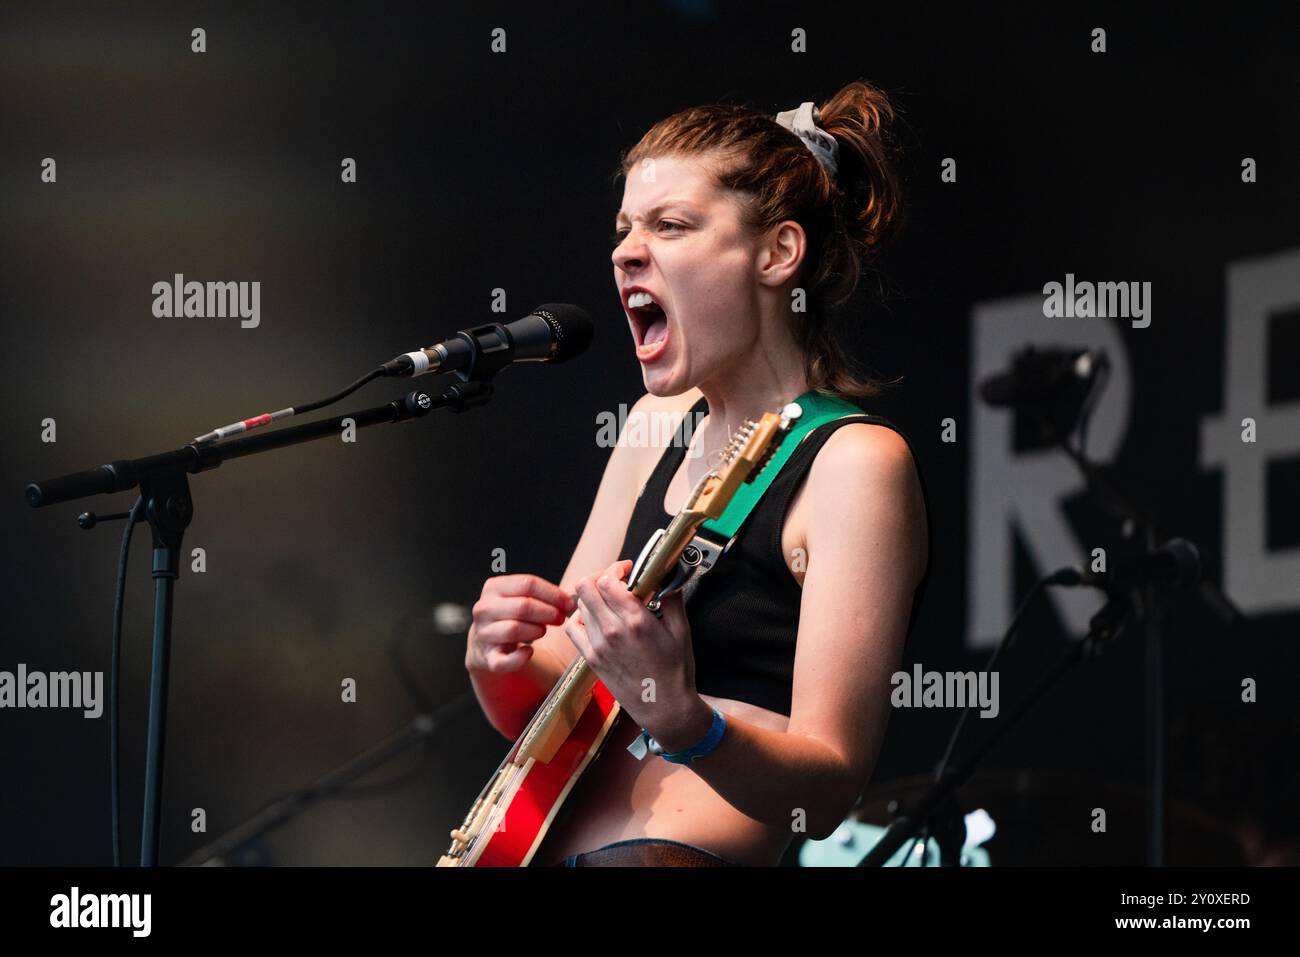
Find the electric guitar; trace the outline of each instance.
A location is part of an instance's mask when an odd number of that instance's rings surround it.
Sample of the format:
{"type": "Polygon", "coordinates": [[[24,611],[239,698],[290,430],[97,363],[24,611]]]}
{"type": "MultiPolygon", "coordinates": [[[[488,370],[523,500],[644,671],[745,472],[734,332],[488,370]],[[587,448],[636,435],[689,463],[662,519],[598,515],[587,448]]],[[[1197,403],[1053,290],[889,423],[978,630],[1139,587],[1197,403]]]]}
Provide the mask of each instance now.
{"type": "MultiPolygon", "coordinates": [[[[471,807],[461,826],[451,831],[451,846],[438,862],[438,867],[527,866],[577,781],[599,753],[619,717],[620,706],[580,654],[564,672],[471,807]]],[[[664,596],[681,587],[698,572],[709,569],[723,549],[695,534],[704,521],[719,518],[743,482],[751,482],[768,462],[802,410],[794,402],[778,413],[765,413],[758,422],[747,420],[733,435],[720,460],[694,487],[683,509],[647,543],[629,577],[629,589],[654,612],[664,596]]]]}

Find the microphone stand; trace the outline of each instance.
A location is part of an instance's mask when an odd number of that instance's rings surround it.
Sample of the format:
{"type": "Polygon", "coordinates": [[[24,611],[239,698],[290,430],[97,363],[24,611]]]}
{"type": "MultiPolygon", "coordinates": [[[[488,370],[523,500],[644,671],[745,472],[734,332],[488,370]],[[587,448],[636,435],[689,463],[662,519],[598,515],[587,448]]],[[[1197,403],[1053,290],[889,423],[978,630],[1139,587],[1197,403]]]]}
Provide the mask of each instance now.
{"type": "MultiPolygon", "coordinates": [[[[944,768],[936,785],[924,796],[911,813],[895,822],[904,836],[895,840],[893,824],[860,865],[884,864],[905,840],[938,813],[945,814],[938,834],[942,864],[946,848],[949,864],[955,863],[961,844],[954,851],[951,845],[954,832],[964,837],[964,826],[954,795],[957,787],[970,775],[978,761],[1059,678],[1078,658],[1099,652],[1101,640],[1114,640],[1133,619],[1143,625],[1146,640],[1145,745],[1149,800],[1148,809],[1147,859],[1149,866],[1164,866],[1165,854],[1165,681],[1162,596],[1155,580],[1133,585],[1118,582],[1107,589],[1108,603],[1090,620],[1090,632],[1072,647],[1064,660],[1037,685],[1024,704],[1002,728],[995,732],[973,758],[956,768],[944,768]]],[[[1058,445],[1080,469],[1089,498],[1104,512],[1118,520],[1123,537],[1129,542],[1140,541],[1148,555],[1155,551],[1158,539],[1154,520],[1140,511],[1098,464],[1089,461],[1069,440],[1076,425],[1082,434],[1105,376],[1092,382],[1080,405],[1069,408],[1047,396],[1036,396],[1032,402],[1016,402],[1016,411],[1033,425],[1041,442],[1058,445]]],[[[1200,599],[1229,627],[1244,617],[1222,591],[1210,581],[1198,582],[1200,599]]]]}
{"type": "Polygon", "coordinates": [[[456,373],[458,380],[437,397],[419,389],[386,404],[314,422],[207,446],[190,444],[182,448],[136,459],[120,460],[88,470],[29,484],[25,491],[27,502],[37,508],[98,494],[121,491],[139,486],[153,538],[152,574],[155,584],[152,651],[140,865],[146,867],[157,866],[171,636],[175,582],[178,577],[183,535],[193,518],[194,506],[186,475],[214,469],[228,460],[338,435],[346,418],[358,429],[380,424],[404,422],[443,407],[458,413],[484,404],[491,398],[495,362],[486,362],[470,373],[456,373]]]}
{"type": "Polygon", "coordinates": [[[1089,632],[1070,646],[1066,653],[1035,685],[1007,719],[999,724],[970,757],[958,764],[946,767],[939,779],[910,809],[905,809],[895,817],[879,840],[856,866],[861,867],[883,866],[908,841],[920,835],[933,834],[939,847],[940,866],[960,866],[960,854],[965,841],[965,823],[956,795],[958,788],[969,778],[983,758],[1024,718],[1037,702],[1081,660],[1099,655],[1106,645],[1121,636],[1134,615],[1129,597],[1117,589],[1102,608],[1091,618],[1089,632]]]}
{"type": "Polygon", "coordinates": [[[308,808],[345,790],[350,784],[409,750],[425,743],[435,734],[437,723],[433,715],[419,714],[407,725],[307,786],[272,801],[239,825],[195,851],[180,862],[179,866],[206,866],[227,864],[229,856],[233,851],[293,819],[308,808]]]}
{"type": "MultiPolygon", "coordinates": [[[[1166,797],[1165,748],[1166,708],[1164,623],[1166,611],[1161,591],[1153,581],[1133,589],[1136,617],[1144,627],[1145,653],[1144,749],[1148,793],[1147,866],[1160,867],[1165,865],[1165,813],[1166,797]]],[[[1057,443],[1076,464],[1084,478],[1088,494],[1101,509],[1120,521],[1121,534],[1130,542],[1139,542],[1148,555],[1158,547],[1158,536],[1154,520],[1137,508],[1107,475],[1105,469],[1090,461],[1059,432],[1052,430],[1057,443]]],[[[1198,595],[1224,624],[1231,627],[1245,617],[1214,582],[1202,580],[1198,582],[1198,595]]]]}
{"type": "MultiPolygon", "coordinates": [[[[1165,612],[1160,593],[1153,582],[1133,588],[1134,610],[1145,631],[1144,747],[1148,797],[1147,862],[1152,867],[1165,866],[1165,658],[1163,627],[1165,612]]],[[[1117,521],[1123,538],[1130,543],[1137,543],[1148,554],[1156,550],[1158,537],[1154,519],[1135,506],[1130,497],[1109,476],[1106,469],[1091,461],[1070,440],[1071,427],[1068,419],[1053,415],[1038,406],[1022,406],[1016,411],[1028,417],[1043,438],[1060,447],[1075,464],[1083,477],[1087,494],[1097,507],[1117,521]]],[[[1225,625],[1232,626],[1244,618],[1231,601],[1213,582],[1199,581],[1198,586],[1201,599],[1225,625]]],[[[1098,385],[1094,384],[1085,400],[1082,422],[1086,428],[1086,416],[1093,406],[1098,385]]]]}

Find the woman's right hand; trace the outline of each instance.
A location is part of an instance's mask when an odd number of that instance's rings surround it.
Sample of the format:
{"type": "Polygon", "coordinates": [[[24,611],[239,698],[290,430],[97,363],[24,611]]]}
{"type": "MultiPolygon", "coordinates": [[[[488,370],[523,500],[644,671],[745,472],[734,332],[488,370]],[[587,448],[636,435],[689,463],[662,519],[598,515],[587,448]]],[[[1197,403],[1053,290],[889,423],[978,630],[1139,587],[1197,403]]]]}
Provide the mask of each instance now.
{"type": "Polygon", "coordinates": [[[472,621],[467,644],[466,668],[472,671],[506,674],[523,668],[533,655],[532,642],[544,636],[548,626],[561,625],[577,607],[575,598],[554,584],[530,573],[497,576],[487,579],[479,599],[472,608],[472,621]]]}

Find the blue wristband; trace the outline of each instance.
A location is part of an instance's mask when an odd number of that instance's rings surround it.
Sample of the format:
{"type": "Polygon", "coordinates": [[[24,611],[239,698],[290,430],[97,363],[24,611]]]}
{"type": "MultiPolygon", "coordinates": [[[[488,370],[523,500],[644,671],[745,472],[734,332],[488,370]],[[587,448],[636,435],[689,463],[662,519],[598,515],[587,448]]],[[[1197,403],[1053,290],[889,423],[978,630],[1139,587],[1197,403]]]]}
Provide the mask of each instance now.
{"type": "Polygon", "coordinates": [[[672,763],[687,764],[712,752],[723,738],[726,726],[725,716],[715,707],[713,711],[713,719],[710,728],[703,738],[692,747],[675,753],[666,753],[644,728],[638,738],[629,748],[638,758],[643,757],[646,752],[657,754],[672,763]]]}

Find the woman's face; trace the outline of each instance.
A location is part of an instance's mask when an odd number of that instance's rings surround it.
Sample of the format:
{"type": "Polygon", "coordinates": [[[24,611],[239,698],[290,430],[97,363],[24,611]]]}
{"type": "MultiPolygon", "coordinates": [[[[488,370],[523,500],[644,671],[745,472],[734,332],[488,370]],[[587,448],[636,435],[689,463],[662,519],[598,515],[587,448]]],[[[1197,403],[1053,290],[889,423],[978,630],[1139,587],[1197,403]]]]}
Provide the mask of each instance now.
{"type": "Polygon", "coordinates": [[[617,244],[612,255],[614,276],[628,320],[647,391],[660,396],[674,396],[715,377],[736,374],[757,333],[757,296],[756,265],[760,245],[742,230],[739,208],[727,191],[714,185],[705,168],[694,160],[664,156],[641,164],[628,173],[622,206],[616,220],[617,244]],[[629,299],[637,288],[649,292],[663,313],[630,308],[629,299]]]}

